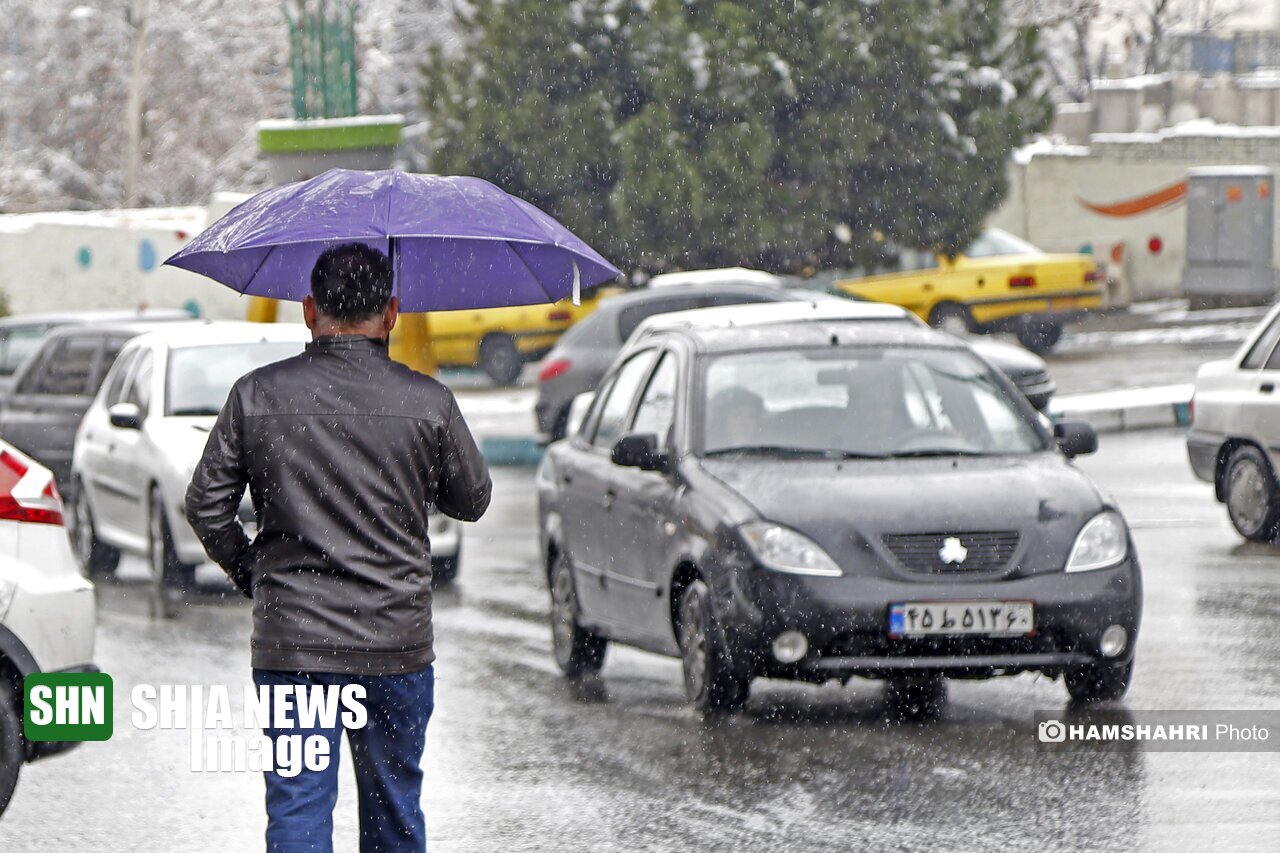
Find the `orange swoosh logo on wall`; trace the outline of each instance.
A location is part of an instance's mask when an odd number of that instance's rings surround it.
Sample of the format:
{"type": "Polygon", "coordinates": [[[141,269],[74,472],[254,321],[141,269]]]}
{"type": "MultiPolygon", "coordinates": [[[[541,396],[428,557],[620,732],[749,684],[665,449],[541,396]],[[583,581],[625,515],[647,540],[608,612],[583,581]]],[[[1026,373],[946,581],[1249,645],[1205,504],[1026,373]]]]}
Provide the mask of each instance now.
{"type": "Polygon", "coordinates": [[[1187,193],[1188,182],[1184,180],[1170,186],[1140,197],[1107,204],[1093,204],[1079,197],[1075,198],[1081,206],[1099,215],[1113,217],[1132,217],[1175,205],[1184,201],[1187,193]]]}

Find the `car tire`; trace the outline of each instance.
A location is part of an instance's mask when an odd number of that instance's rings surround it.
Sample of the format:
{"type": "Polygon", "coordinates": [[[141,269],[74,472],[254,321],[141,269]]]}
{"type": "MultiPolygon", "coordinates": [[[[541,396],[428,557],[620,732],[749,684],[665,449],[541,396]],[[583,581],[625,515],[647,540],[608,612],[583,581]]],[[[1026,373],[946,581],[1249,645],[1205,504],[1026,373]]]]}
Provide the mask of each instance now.
{"type": "Polygon", "coordinates": [[[1015,335],[1020,344],[1030,351],[1038,355],[1044,355],[1051,351],[1060,340],[1063,334],[1063,328],[1061,324],[1051,321],[1027,319],[1017,324],[1015,331],[1015,335]]]}
{"type": "Polygon", "coordinates": [[[1117,700],[1124,696],[1128,689],[1132,678],[1134,663],[1132,659],[1126,663],[1118,664],[1097,664],[1073,668],[1066,671],[1064,678],[1068,692],[1074,702],[1085,704],[1117,700]]]}
{"type": "Polygon", "coordinates": [[[701,714],[708,715],[731,711],[741,707],[749,696],[750,680],[733,669],[715,629],[714,617],[711,611],[709,587],[701,580],[694,580],[684,590],[680,600],[678,634],[686,696],[689,701],[701,714]]]}
{"type": "Polygon", "coordinates": [[[24,758],[24,743],[20,705],[11,684],[4,675],[0,673],[0,816],[4,813],[11,799],[17,784],[24,758]]]}
{"type": "Polygon", "coordinates": [[[432,582],[433,586],[448,584],[456,580],[459,569],[459,555],[432,559],[432,582]]]}
{"type": "Polygon", "coordinates": [[[194,586],[195,565],[183,562],[177,556],[161,492],[157,486],[151,490],[148,530],[148,559],[151,570],[153,613],[163,618],[172,618],[177,615],[183,593],[194,586]]]}
{"type": "Polygon", "coordinates": [[[1223,492],[1230,520],[1238,532],[1245,538],[1252,541],[1273,541],[1280,532],[1280,490],[1270,464],[1263,452],[1253,445],[1241,445],[1231,452],[1224,469],[1223,492]]]}
{"type": "Polygon", "coordinates": [[[937,305],[929,312],[929,326],[956,336],[962,336],[972,333],[974,329],[974,324],[969,310],[962,305],[951,302],[944,302],[937,305]]]}
{"type": "Polygon", "coordinates": [[[599,671],[603,664],[607,647],[607,641],[584,628],[578,623],[578,603],[570,564],[564,554],[556,554],[549,575],[549,583],[552,601],[550,617],[552,630],[553,654],[557,664],[565,676],[572,678],[599,671]]]}
{"type": "Polygon", "coordinates": [[[510,385],[517,380],[523,368],[523,360],[511,336],[504,334],[492,334],[484,337],[479,348],[479,365],[495,384],[510,385]]]}
{"type": "Polygon", "coordinates": [[[885,684],[885,700],[892,714],[896,717],[907,719],[937,719],[945,707],[947,699],[947,685],[944,677],[933,674],[891,677],[885,684]]]}
{"type": "Polygon", "coordinates": [[[73,542],[76,554],[84,572],[91,578],[100,578],[114,576],[121,558],[121,551],[103,543],[97,537],[91,509],[83,483],[77,483],[72,507],[73,513],[73,542]]]}

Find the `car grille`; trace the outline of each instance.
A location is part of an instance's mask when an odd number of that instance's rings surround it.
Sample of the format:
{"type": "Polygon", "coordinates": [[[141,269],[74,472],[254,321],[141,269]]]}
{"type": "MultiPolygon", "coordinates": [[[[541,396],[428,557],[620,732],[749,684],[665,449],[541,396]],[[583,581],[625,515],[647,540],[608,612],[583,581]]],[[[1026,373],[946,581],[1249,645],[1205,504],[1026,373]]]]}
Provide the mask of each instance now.
{"type": "Polygon", "coordinates": [[[1019,533],[1011,531],[993,532],[901,534],[888,534],[882,537],[884,544],[902,566],[912,572],[930,574],[994,572],[1006,568],[1016,551],[1019,541],[1019,533]],[[965,552],[963,561],[945,562],[942,555],[948,539],[957,539],[965,552]]]}

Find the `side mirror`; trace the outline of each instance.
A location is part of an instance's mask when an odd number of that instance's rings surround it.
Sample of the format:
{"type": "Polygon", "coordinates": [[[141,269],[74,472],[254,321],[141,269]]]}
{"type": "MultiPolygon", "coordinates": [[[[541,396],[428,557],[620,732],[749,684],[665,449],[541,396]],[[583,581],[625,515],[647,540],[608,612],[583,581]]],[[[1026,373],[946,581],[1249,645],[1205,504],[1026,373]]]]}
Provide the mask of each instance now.
{"type": "Polygon", "coordinates": [[[578,433],[588,413],[595,398],[595,392],[591,391],[578,394],[573,397],[568,408],[565,430],[565,437],[571,437],[578,433]]]}
{"type": "Polygon", "coordinates": [[[660,471],[665,468],[667,461],[666,454],[658,451],[658,437],[652,433],[635,433],[622,436],[612,448],[611,458],[614,464],[624,467],[632,467],[647,471],[660,471]]]}
{"type": "Polygon", "coordinates": [[[1062,421],[1054,425],[1054,435],[1062,452],[1069,458],[1095,453],[1098,446],[1097,433],[1091,425],[1082,421],[1062,421]]]}
{"type": "Polygon", "coordinates": [[[108,410],[109,420],[113,427],[137,430],[141,428],[142,422],[142,414],[137,404],[125,402],[114,405],[108,410]]]}

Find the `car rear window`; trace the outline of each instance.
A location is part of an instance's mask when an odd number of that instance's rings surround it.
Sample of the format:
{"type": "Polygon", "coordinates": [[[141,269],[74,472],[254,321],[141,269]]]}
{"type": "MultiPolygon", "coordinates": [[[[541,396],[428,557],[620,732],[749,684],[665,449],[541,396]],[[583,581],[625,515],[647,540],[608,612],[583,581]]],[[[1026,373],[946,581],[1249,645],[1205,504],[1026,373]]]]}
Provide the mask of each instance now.
{"type": "Polygon", "coordinates": [[[0,332],[0,375],[8,376],[14,374],[17,370],[30,355],[39,349],[40,344],[49,329],[45,324],[38,325],[14,326],[0,332]]]}

